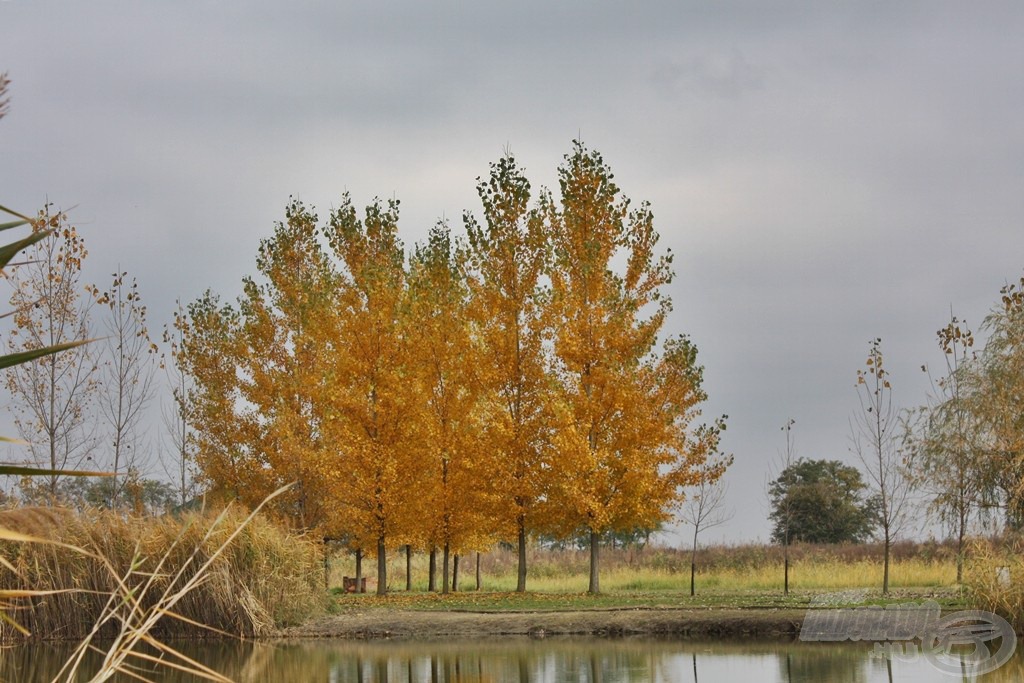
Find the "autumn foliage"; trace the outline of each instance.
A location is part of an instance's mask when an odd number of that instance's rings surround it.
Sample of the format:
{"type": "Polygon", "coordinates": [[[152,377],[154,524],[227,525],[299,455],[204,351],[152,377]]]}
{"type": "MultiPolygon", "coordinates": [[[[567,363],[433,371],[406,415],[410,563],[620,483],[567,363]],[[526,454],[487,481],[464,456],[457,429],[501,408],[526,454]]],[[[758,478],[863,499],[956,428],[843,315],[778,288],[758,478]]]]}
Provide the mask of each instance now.
{"type": "Polygon", "coordinates": [[[325,223],[299,201],[288,205],[285,221],[260,245],[256,278],[245,279],[243,295],[232,305],[210,292],[191,304],[179,323],[183,341],[179,360],[196,384],[187,411],[196,431],[196,460],[207,486],[253,504],[283,483],[297,481],[289,497],[277,499],[277,513],[299,528],[314,529],[378,560],[378,591],[387,590],[387,550],[407,545],[424,550],[442,549],[445,557],[509,540],[519,547],[519,591],[526,588],[525,542],[532,534],[590,535],[593,550],[591,590],[597,592],[598,544],[604,533],[652,525],[669,517],[686,489],[701,477],[718,478],[723,468],[704,466],[717,451],[723,423],[697,424],[705,394],[695,345],[686,337],[659,339],[671,306],[663,289],[672,279],[671,255],[659,253],[649,205],[631,209],[600,155],[576,142],[560,170],[560,199],[543,189],[533,205],[529,181],[510,155],[491,165],[489,177],[477,181],[483,217],[465,213],[465,240],[441,222],[408,255],[398,236],[399,203],[375,200],[360,214],[347,195],[325,223]]]}

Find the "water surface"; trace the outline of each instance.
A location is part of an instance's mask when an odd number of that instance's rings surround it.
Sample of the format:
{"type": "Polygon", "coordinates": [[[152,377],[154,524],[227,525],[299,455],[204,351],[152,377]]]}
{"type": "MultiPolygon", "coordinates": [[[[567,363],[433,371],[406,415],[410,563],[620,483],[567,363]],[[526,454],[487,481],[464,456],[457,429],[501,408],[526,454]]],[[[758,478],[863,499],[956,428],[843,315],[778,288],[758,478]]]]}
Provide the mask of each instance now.
{"type": "MultiPolygon", "coordinates": [[[[637,682],[692,683],[812,683],[827,682],[858,683],[975,681],[990,683],[1024,681],[1024,659],[1019,652],[997,671],[978,677],[943,674],[922,658],[886,659],[872,656],[872,645],[853,643],[835,644],[791,642],[707,642],[653,639],[550,638],[546,639],[504,638],[478,641],[296,641],[272,643],[188,642],[178,644],[183,652],[240,683],[260,682],[377,683],[504,683],[632,683],[637,682]]],[[[10,648],[0,653],[0,680],[20,683],[53,680],[71,649],[60,644],[10,648]]],[[[174,682],[201,680],[181,673],[148,669],[139,673],[152,681],[174,682]]],[[[122,676],[115,681],[139,680],[122,676]]],[[[89,680],[85,673],[78,680],[89,680]]]]}

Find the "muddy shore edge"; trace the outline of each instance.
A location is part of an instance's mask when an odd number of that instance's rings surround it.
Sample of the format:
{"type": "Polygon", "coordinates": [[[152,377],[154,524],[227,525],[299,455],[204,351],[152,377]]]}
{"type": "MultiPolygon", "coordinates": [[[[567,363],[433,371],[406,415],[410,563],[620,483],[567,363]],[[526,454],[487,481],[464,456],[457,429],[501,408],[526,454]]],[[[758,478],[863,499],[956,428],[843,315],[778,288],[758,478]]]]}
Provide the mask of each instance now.
{"type": "Polygon", "coordinates": [[[631,608],[625,609],[563,611],[501,612],[386,610],[353,611],[316,618],[302,625],[283,630],[277,635],[284,638],[395,639],[471,638],[503,636],[523,636],[538,637],[572,635],[607,636],[670,636],[688,638],[795,638],[799,633],[806,610],[778,608],[713,608],[709,609],[675,608],[631,608]]]}

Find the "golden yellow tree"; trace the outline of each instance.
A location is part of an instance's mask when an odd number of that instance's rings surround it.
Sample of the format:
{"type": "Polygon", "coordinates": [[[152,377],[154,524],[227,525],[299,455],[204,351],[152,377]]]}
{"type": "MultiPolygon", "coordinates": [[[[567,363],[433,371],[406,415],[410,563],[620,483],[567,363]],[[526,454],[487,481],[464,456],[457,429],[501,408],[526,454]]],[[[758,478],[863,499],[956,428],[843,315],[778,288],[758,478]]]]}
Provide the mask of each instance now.
{"type": "Polygon", "coordinates": [[[378,595],[387,592],[387,544],[405,541],[414,525],[415,481],[422,475],[416,457],[421,451],[415,435],[422,396],[417,374],[410,365],[410,330],[402,314],[406,285],[405,254],[397,235],[398,201],[393,199],[385,205],[378,200],[366,208],[364,220],[360,220],[347,194],[340,208],[333,212],[325,229],[329,244],[342,266],[335,303],[334,328],[326,352],[330,357],[325,404],[329,406],[327,429],[338,453],[330,469],[332,494],[338,498],[355,548],[376,549],[378,595]]]}
{"type": "Polygon", "coordinates": [[[668,340],[657,354],[656,339],[671,305],[660,290],[672,280],[671,255],[655,256],[657,238],[649,205],[630,211],[601,155],[576,142],[559,171],[561,207],[546,193],[541,200],[553,248],[550,318],[554,333],[555,370],[561,387],[555,468],[559,475],[550,500],[566,517],[561,521],[566,532],[582,530],[589,534],[591,559],[589,591],[599,592],[599,550],[601,537],[608,531],[650,526],[666,518],[684,489],[708,474],[699,470],[717,444],[723,421],[712,427],[689,431],[705,397],[695,347],[685,336],[668,340]],[[624,273],[615,272],[615,263],[624,262],[624,273]]]}
{"type": "Polygon", "coordinates": [[[279,512],[301,528],[319,528],[327,524],[327,492],[322,472],[327,458],[323,433],[324,405],[321,400],[325,373],[323,332],[330,329],[324,322],[334,310],[333,294],[336,275],[321,244],[316,215],[296,200],[286,209],[286,222],[277,224],[273,236],[260,244],[256,265],[262,281],[246,277],[237,310],[209,293],[189,306],[189,319],[182,321],[183,340],[178,360],[194,380],[189,417],[196,430],[196,460],[207,483],[254,506],[285,483],[297,484],[273,502],[279,512]]]}
{"type": "Polygon", "coordinates": [[[499,514],[516,539],[518,550],[517,592],[525,592],[527,575],[526,552],[528,535],[542,527],[541,513],[547,468],[544,459],[551,430],[550,387],[544,352],[540,281],[547,264],[547,240],[541,216],[529,209],[530,184],[510,154],[491,166],[489,178],[478,182],[478,194],[483,205],[483,225],[467,212],[464,220],[470,247],[472,308],[475,328],[483,346],[481,383],[487,390],[484,418],[486,447],[496,455],[497,463],[492,480],[501,482],[502,503],[499,514]]]}
{"type": "Polygon", "coordinates": [[[426,244],[417,246],[410,260],[407,315],[410,328],[415,330],[411,361],[420,374],[419,386],[424,390],[420,444],[425,448],[422,470],[427,479],[420,484],[420,501],[428,501],[429,513],[423,516],[425,536],[430,549],[441,546],[443,554],[443,592],[450,590],[450,553],[467,549],[487,535],[493,488],[489,483],[491,470],[487,450],[481,447],[477,409],[480,393],[480,372],[479,345],[470,333],[469,294],[465,274],[467,255],[463,246],[452,240],[448,226],[442,222],[431,229],[426,244]]]}
{"type": "Polygon", "coordinates": [[[236,334],[241,322],[238,312],[214,293],[208,290],[199,298],[187,305],[187,314],[176,318],[175,323],[182,336],[178,362],[194,383],[194,389],[185,408],[189,421],[198,427],[194,433],[195,457],[201,484],[209,490],[217,490],[230,497],[238,491],[258,490],[268,485],[261,480],[265,470],[261,457],[244,436],[253,429],[247,423],[252,417],[249,413],[239,414],[237,407],[241,399],[237,374],[236,334]]]}

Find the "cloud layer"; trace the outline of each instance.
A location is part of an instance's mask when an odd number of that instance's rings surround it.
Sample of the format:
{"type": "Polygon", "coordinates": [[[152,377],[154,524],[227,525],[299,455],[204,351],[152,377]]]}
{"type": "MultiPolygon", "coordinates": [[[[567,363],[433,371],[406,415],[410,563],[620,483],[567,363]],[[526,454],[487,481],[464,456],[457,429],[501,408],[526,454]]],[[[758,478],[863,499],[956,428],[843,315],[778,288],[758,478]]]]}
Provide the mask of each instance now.
{"type": "Polygon", "coordinates": [[[765,479],[783,440],[779,427],[793,416],[800,456],[849,459],[847,420],[856,403],[853,386],[870,338],[880,336],[892,369],[896,399],[908,405],[923,401],[926,387],[917,367],[938,358],[933,335],[953,310],[976,327],[1005,281],[1020,277],[1024,210],[1024,46],[1024,7],[1017,3],[813,3],[589,3],[375,3],[359,8],[337,3],[63,3],[14,0],[0,4],[6,47],[0,67],[12,76],[12,112],[0,125],[5,202],[29,210],[48,198],[71,211],[91,245],[90,276],[101,283],[119,266],[137,274],[154,318],[169,318],[175,297],[190,300],[209,287],[232,298],[253,266],[255,250],[294,193],[326,213],[347,189],[359,204],[394,195],[402,199],[404,240],[411,245],[442,215],[456,222],[464,209],[476,209],[475,180],[508,147],[526,167],[536,187],[555,185],[555,169],[576,135],[604,154],[629,197],[652,202],[663,244],[678,254],[669,332],[690,332],[702,352],[713,414],[731,415],[725,446],[736,455],[729,498],[738,515],[721,533],[727,540],[767,538],[765,479]]]}

